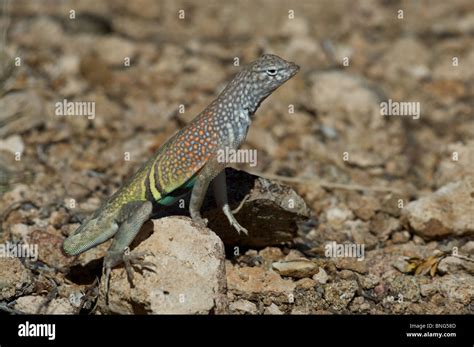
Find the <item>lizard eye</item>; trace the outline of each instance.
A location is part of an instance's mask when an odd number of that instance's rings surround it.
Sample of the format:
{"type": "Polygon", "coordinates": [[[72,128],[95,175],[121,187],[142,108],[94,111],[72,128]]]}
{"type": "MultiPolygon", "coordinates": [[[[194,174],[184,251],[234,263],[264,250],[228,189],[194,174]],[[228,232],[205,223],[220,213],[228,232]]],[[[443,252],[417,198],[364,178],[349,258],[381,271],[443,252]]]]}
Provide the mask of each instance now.
{"type": "Polygon", "coordinates": [[[275,76],[277,74],[277,70],[273,68],[268,69],[266,71],[267,75],[271,76],[275,76]]]}

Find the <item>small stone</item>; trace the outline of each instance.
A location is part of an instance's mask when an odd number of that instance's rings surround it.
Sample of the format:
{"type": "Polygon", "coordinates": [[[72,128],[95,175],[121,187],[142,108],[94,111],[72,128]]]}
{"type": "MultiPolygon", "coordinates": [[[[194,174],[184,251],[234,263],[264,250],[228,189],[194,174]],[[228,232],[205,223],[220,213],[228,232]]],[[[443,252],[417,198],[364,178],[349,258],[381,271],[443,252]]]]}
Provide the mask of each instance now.
{"type": "Polygon", "coordinates": [[[16,297],[31,293],[34,289],[34,285],[32,281],[32,275],[30,271],[26,269],[18,258],[2,257],[0,259],[0,301],[5,300],[11,300],[16,297]]]}
{"type": "Polygon", "coordinates": [[[104,36],[98,39],[97,46],[101,48],[97,50],[97,53],[101,59],[110,65],[119,66],[124,66],[124,58],[128,57],[132,60],[136,53],[136,46],[130,41],[119,36],[104,36]]]}
{"type": "Polygon", "coordinates": [[[316,283],[317,282],[310,278],[302,278],[296,282],[296,287],[298,288],[307,289],[311,289],[315,287],[316,283]]]}
{"type": "Polygon", "coordinates": [[[247,300],[238,300],[233,302],[229,305],[229,309],[231,313],[250,314],[257,314],[258,310],[256,304],[247,300]]]}
{"type": "MultiPolygon", "coordinates": [[[[472,140],[465,143],[460,142],[448,144],[441,154],[441,161],[438,166],[435,176],[436,187],[440,187],[454,181],[458,181],[470,176],[471,176],[474,171],[474,141],[472,140]],[[457,160],[453,160],[453,155],[457,154],[457,160]]],[[[458,71],[460,69],[451,67],[449,69],[453,71],[458,71]]],[[[473,52],[473,58],[474,56],[474,50],[473,52]]]]}
{"type": "Polygon", "coordinates": [[[318,270],[318,266],[313,262],[309,260],[305,259],[298,260],[286,261],[274,262],[271,267],[281,275],[288,277],[299,278],[312,277],[318,270]]]}
{"type": "Polygon", "coordinates": [[[352,211],[346,208],[342,208],[335,207],[328,209],[326,212],[326,218],[328,222],[332,227],[336,228],[340,228],[346,220],[352,219],[353,217],[352,211]]]}
{"type": "Polygon", "coordinates": [[[401,200],[406,203],[406,199],[405,199],[401,196],[397,194],[392,193],[388,195],[383,198],[381,206],[381,212],[384,212],[390,215],[395,217],[399,217],[403,206],[400,205],[400,200],[401,200]]]}
{"type": "Polygon", "coordinates": [[[265,307],[264,312],[264,314],[269,315],[282,315],[283,313],[276,304],[273,303],[269,306],[265,307]]]}
{"type": "Polygon", "coordinates": [[[260,256],[256,250],[248,250],[245,254],[239,257],[238,256],[238,260],[239,264],[249,266],[260,266],[262,265],[264,261],[262,257],[260,256]]]}
{"type": "Polygon", "coordinates": [[[463,245],[460,249],[460,253],[462,254],[471,255],[471,256],[474,255],[474,241],[468,241],[467,243],[463,245]]]}
{"type": "Polygon", "coordinates": [[[290,314],[295,315],[306,315],[310,314],[310,309],[308,307],[304,306],[297,306],[293,308],[290,314]]]}
{"type": "Polygon", "coordinates": [[[384,283],[379,283],[379,284],[375,286],[373,290],[375,294],[379,297],[381,297],[387,292],[387,288],[384,283]]]}
{"type": "Polygon", "coordinates": [[[309,77],[312,84],[311,90],[313,105],[320,113],[330,113],[334,111],[356,117],[362,117],[361,123],[364,123],[364,120],[371,117],[379,116],[380,112],[379,107],[379,97],[371,90],[367,87],[367,83],[362,79],[345,72],[335,71],[319,72],[309,77]]]}
{"type": "Polygon", "coordinates": [[[45,101],[35,92],[32,91],[28,92],[11,92],[5,95],[0,98],[0,120],[3,124],[0,128],[0,138],[4,139],[10,135],[13,136],[12,143],[5,144],[10,148],[10,153],[13,148],[20,149],[24,146],[23,142],[24,141],[15,134],[22,134],[33,128],[37,127],[44,123],[46,111],[45,110],[45,101]],[[13,145],[15,147],[9,147],[13,145]]]}
{"type": "Polygon", "coordinates": [[[378,236],[381,241],[386,241],[389,237],[391,233],[402,228],[398,219],[390,216],[384,213],[377,213],[371,220],[370,224],[370,228],[373,233],[378,236]]]}
{"type": "Polygon", "coordinates": [[[458,257],[450,256],[444,258],[439,262],[438,267],[438,271],[442,274],[450,273],[455,274],[461,272],[466,272],[474,276],[474,262],[465,260],[458,257]]]}
{"type": "Polygon", "coordinates": [[[420,284],[420,294],[424,297],[429,297],[433,295],[438,291],[436,283],[426,283],[424,284],[420,284]]]}
{"type": "MultiPolygon", "coordinates": [[[[316,40],[312,37],[308,35],[302,36],[294,36],[288,43],[285,48],[285,55],[288,59],[293,60],[297,60],[301,64],[305,66],[310,66],[312,67],[324,64],[325,60],[324,52],[316,40]]],[[[285,21],[285,23],[291,23],[295,21],[293,20],[289,21],[285,21]]]]}
{"type": "Polygon", "coordinates": [[[373,274],[366,274],[368,275],[360,276],[359,277],[359,282],[363,289],[372,289],[376,287],[379,284],[380,280],[378,277],[373,274]]]}
{"type": "Polygon", "coordinates": [[[369,196],[362,196],[358,194],[352,194],[348,202],[348,206],[354,213],[357,217],[365,221],[370,220],[375,213],[379,206],[379,202],[376,198],[369,196]]]}
{"type": "Polygon", "coordinates": [[[336,258],[334,262],[336,266],[339,270],[351,270],[361,274],[364,274],[368,272],[367,265],[365,261],[361,258],[336,258]]]}
{"type": "Polygon", "coordinates": [[[307,36],[309,33],[310,29],[309,24],[306,18],[302,17],[296,17],[289,21],[285,21],[283,26],[281,28],[281,33],[288,36],[292,37],[296,37],[307,36]]]}
{"type": "Polygon", "coordinates": [[[392,43],[390,48],[386,52],[371,68],[374,74],[379,75],[383,75],[385,79],[394,83],[401,83],[408,80],[416,81],[419,79],[428,75],[430,71],[428,67],[430,58],[429,49],[419,40],[414,37],[402,37],[392,43]]]}
{"type": "MultiPolygon", "coordinates": [[[[368,169],[379,167],[384,164],[384,160],[379,154],[375,153],[371,153],[355,150],[351,153],[350,160],[351,161],[347,161],[347,164],[361,168],[368,169]]],[[[377,170],[376,172],[380,169],[377,170]]]]}
{"type": "Polygon", "coordinates": [[[454,301],[454,302],[458,302],[466,306],[472,303],[474,299],[474,276],[470,275],[458,274],[446,274],[438,279],[438,283],[439,293],[443,295],[444,297],[454,301]]]}
{"type": "Polygon", "coordinates": [[[364,222],[360,220],[349,220],[344,223],[344,228],[348,228],[347,232],[351,237],[354,243],[360,245],[365,245],[364,252],[371,249],[376,246],[379,241],[376,236],[371,233],[369,227],[369,222],[364,222]]]}
{"type": "Polygon", "coordinates": [[[114,3],[114,7],[118,8],[120,13],[125,13],[130,15],[139,17],[147,19],[158,19],[163,11],[164,5],[163,3],[158,2],[151,0],[137,0],[133,1],[117,1],[114,3]]]}
{"type": "Polygon", "coordinates": [[[400,257],[394,261],[392,265],[393,265],[393,267],[402,273],[406,273],[408,264],[406,260],[406,257],[400,257]]]}
{"type": "Polygon", "coordinates": [[[284,255],[280,248],[274,247],[267,247],[259,251],[259,255],[263,258],[264,262],[268,263],[272,263],[281,259],[285,256],[284,255]]]}
{"type": "Polygon", "coordinates": [[[424,245],[425,243],[425,241],[421,237],[417,235],[413,235],[413,243],[416,245],[424,245]]]}
{"type": "Polygon", "coordinates": [[[396,244],[400,244],[408,242],[410,239],[411,234],[408,231],[404,230],[405,231],[400,231],[393,233],[392,237],[392,241],[396,244]]]}
{"type": "Polygon", "coordinates": [[[19,223],[11,225],[11,234],[14,240],[24,243],[28,241],[29,235],[31,231],[31,227],[25,224],[19,223]]]}
{"type": "Polygon", "coordinates": [[[274,139],[272,134],[268,130],[260,128],[252,128],[249,132],[247,137],[247,141],[252,147],[258,150],[262,150],[266,152],[271,156],[274,157],[278,148],[278,142],[274,139]]]}
{"type": "Polygon", "coordinates": [[[325,270],[321,267],[320,266],[317,273],[312,276],[313,280],[321,284],[326,284],[328,280],[328,275],[325,270]]]}
{"type": "Polygon", "coordinates": [[[286,261],[294,261],[298,260],[305,259],[305,258],[303,253],[296,249],[291,249],[285,256],[283,260],[286,261]]]}
{"type": "Polygon", "coordinates": [[[327,302],[336,310],[341,310],[345,309],[356,293],[358,288],[358,283],[354,280],[343,280],[338,282],[327,284],[325,287],[324,297],[327,302]]]}
{"type": "Polygon", "coordinates": [[[64,238],[60,236],[58,232],[50,225],[47,230],[34,230],[30,233],[29,238],[29,243],[36,245],[38,245],[38,259],[48,265],[52,267],[66,267],[70,265],[74,260],[74,258],[65,256],[62,247],[63,242],[64,238]]]}
{"type": "Polygon", "coordinates": [[[356,297],[355,297],[350,304],[350,307],[349,307],[352,312],[367,312],[370,308],[370,304],[366,301],[364,297],[360,296],[356,297]]]}
{"type": "Polygon", "coordinates": [[[21,137],[18,135],[13,135],[5,139],[0,140],[0,151],[4,150],[9,152],[13,154],[19,153],[23,153],[24,149],[24,144],[21,137]]]}
{"type": "Polygon", "coordinates": [[[410,276],[400,275],[395,277],[395,278],[390,284],[390,290],[393,296],[399,297],[403,297],[403,301],[404,300],[411,302],[417,302],[420,298],[420,290],[419,286],[414,277],[410,276]]]}
{"type": "Polygon", "coordinates": [[[354,279],[356,278],[356,274],[353,271],[347,270],[344,269],[344,270],[339,271],[338,276],[339,274],[339,278],[346,280],[354,279]]]}
{"type": "Polygon", "coordinates": [[[61,210],[55,211],[52,212],[50,217],[49,218],[49,223],[56,228],[60,228],[63,225],[67,224],[68,221],[70,217],[68,213],[64,212],[66,211],[62,209],[61,210]]]}
{"type": "Polygon", "coordinates": [[[226,262],[227,284],[228,290],[239,296],[252,299],[261,295],[272,295],[272,297],[279,297],[287,300],[289,295],[293,292],[296,286],[293,281],[284,279],[277,273],[273,271],[267,271],[260,267],[238,267],[226,262]]]}

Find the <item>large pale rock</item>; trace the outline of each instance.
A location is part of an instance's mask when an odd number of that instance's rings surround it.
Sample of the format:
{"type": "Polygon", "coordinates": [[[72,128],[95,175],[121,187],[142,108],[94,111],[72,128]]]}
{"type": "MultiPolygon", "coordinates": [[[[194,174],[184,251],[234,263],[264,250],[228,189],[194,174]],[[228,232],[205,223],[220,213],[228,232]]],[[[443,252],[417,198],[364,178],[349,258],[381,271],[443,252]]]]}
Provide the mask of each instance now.
{"type": "Polygon", "coordinates": [[[154,254],[145,256],[146,261],[154,264],[153,271],[135,272],[134,287],[128,282],[125,269],[121,267],[114,269],[111,274],[110,282],[109,305],[106,305],[104,298],[104,283],[102,283],[99,301],[100,311],[105,313],[128,314],[196,314],[221,313],[225,312],[227,305],[225,293],[226,287],[224,257],[224,249],[221,239],[210,230],[195,223],[184,217],[167,217],[154,221],[154,233],[131,252],[150,252],[154,254]]]}
{"type": "Polygon", "coordinates": [[[474,181],[471,177],[464,180],[448,184],[431,194],[418,200],[409,203],[402,211],[402,216],[405,222],[418,234],[425,239],[432,239],[453,236],[472,235],[474,231],[474,181]]]}

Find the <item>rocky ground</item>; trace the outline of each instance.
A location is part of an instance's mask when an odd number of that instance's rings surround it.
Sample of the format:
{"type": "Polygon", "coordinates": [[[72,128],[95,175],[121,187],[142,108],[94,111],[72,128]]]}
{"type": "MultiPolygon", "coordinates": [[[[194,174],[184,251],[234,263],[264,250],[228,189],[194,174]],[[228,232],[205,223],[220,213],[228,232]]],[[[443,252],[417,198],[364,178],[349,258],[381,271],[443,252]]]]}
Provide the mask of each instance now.
{"type": "Polygon", "coordinates": [[[209,2],[204,6],[191,1],[118,0],[96,1],[16,0],[1,9],[0,28],[8,28],[6,38],[0,35],[0,244],[38,245],[38,258],[0,257],[0,309],[8,312],[51,313],[104,313],[381,314],[474,313],[474,15],[473,1],[319,1],[297,2],[257,1],[209,2]],[[154,152],[165,140],[202,110],[241,67],[234,66],[236,56],[243,65],[265,52],[277,54],[302,66],[300,73],[261,105],[243,148],[258,150],[258,166],[239,165],[238,169],[256,174],[228,170],[232,207],[237,207],[248,194],[236,219],[249,229],[249,237],[237,236],[217,212],[210,196],[205,206],[209,229],[195,224],[180,210],[146,224],[135,242],[133,252],[146,251],[153,267],[136,273],[132,289],[121,266],[112,271],[109,305],[105,304],[104,285],[100,282],[101,262],[108,243],[75,258],[66,258],[61,251],[62,240],[154,152]],[[382,116],[380,102],[388,100],[420,102],[420,117],[382,116]],[[55,115],[55,104],[64,100],[95,102],[96,117],[55,115]],[[326,247],[332,244],[364,245],[363,257],[328,256],[326,247]]]}

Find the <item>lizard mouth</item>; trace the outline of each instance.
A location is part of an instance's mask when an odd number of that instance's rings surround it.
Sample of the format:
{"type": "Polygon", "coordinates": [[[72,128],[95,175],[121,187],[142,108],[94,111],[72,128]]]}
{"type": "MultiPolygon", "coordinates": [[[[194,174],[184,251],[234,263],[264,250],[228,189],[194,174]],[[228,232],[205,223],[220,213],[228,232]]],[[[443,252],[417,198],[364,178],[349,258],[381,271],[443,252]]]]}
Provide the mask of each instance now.
{"type": "Polygon", "coordinates": [[[292,62],[289,62],[289,68],[291,77],[295,75],[300,69],[300,66],[292,62]]]}

